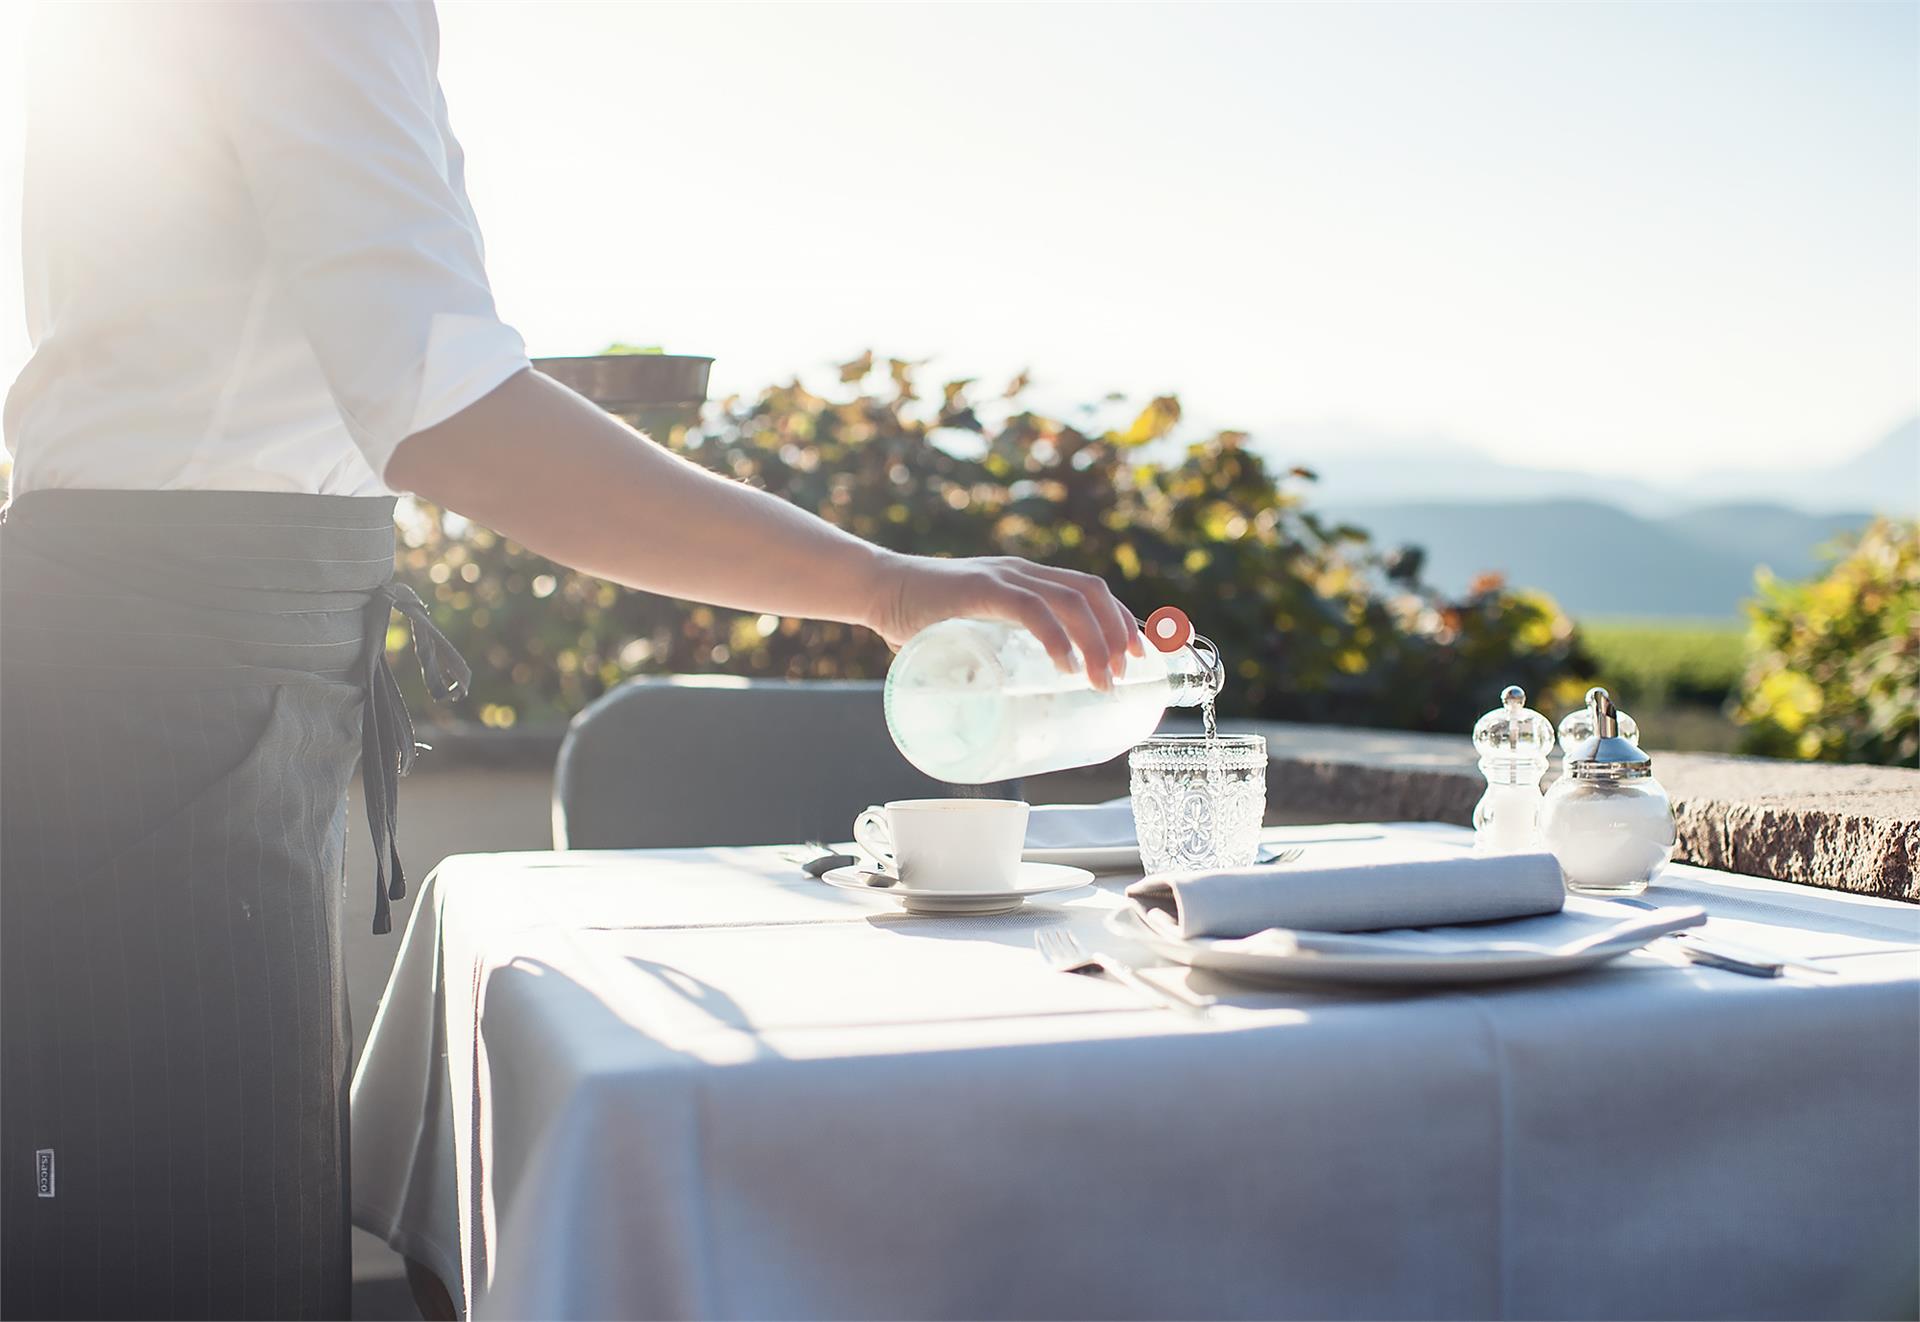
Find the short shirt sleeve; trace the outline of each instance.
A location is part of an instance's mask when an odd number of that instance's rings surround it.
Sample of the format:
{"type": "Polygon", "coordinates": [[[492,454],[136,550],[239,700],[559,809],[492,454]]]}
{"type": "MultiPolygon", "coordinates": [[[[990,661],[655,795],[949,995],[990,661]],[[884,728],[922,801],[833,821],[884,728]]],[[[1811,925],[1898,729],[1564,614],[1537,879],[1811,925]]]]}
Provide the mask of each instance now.
{"type": "Polygon", "coordinates": [[[437,74],[438,28],[430,5],[391,0],[320,4],[310,0],[254,0],[244,4],[186,5],[210,106],[224,124],[260,222],[269,261],[307,336],[348,430],[375,473],[383,473],[400,441],[453,415],[529,365],[523,340],[497,313],[485,270],[481,237],[460,181],[459,149],[445,130],[437,74]]]}

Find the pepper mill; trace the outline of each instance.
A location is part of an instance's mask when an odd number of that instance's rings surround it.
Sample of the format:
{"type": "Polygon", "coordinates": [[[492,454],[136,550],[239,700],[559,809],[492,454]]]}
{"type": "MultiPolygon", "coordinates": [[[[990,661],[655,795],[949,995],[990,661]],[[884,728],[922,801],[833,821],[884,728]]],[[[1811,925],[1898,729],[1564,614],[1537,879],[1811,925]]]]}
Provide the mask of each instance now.
{"type": "Polygon", "coordinates": [[[1566,773],[1547,793],[1540,815],[1541,838],[1559,862],[1569,891],[1611,896],[1638,895],[1669,859],[1677,840],[1670,798],[1651,773],[1651,757],[1622,735],[1620,715],[1605,688],[1590,689],[1587,700],[1594,737],[1569,749],[1566,773]]]}
{"type": "Polygon", "coordinates": [[[1543,715],[1526,707],[1525,690],[1511,685],[1501,692],[1501,707],[1487,713],[1475,725],[1472,737],[1488,787],[1474,809],[1475,851],[1481,853],[1522,853],[1538,847],[1537,818],[1542,802],[1540,783],[1547,770],[1555,730],[1543,715]]]}

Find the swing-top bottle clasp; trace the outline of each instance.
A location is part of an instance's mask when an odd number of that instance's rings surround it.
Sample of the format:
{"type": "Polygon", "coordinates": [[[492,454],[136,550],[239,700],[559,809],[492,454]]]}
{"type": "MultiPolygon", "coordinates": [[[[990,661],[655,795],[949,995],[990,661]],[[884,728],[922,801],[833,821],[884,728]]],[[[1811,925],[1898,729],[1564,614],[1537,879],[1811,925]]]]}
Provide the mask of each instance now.
{"type": "Polygon", "coordinates": [[[1144,619],[1135,618],[1145,638],[1156,650],[1171,657],[1182,651],[1189,651],[1198,665],[1198,681],[1205,696],[1217,695],[1224,687],[1224,665],[1219,648],[1212,640],[1196,632],[1186,614],[1177,607],[1163,606],[1144,619]]]}

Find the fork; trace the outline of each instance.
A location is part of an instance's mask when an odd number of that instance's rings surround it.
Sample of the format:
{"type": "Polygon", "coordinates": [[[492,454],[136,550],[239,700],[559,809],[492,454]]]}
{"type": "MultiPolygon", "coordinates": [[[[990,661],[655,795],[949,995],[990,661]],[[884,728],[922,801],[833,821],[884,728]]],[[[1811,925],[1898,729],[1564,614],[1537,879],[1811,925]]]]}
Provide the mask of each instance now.
{"type": "MultiPolygon", "coordinates": [[[[1787,969],[1826,976],[1837,975],[1837,970],[1792,957],[1779,955],[1754,947],[1702,936],[1691,930],[1682,930],[1666,938],[1682,949],[1691,961],[1733,972],[1767,978],[1777,977],[1787,969]]],[[[1642,910],[1657,910],[1660,906],[1639,898],[1613,897],[1614,902],[1642,910]]]]}
{"type": "Polygon", "coordinates": [[[1262,848],[1255,860],[1255,865],[1259,866],[1284,864],[1296,861],[1304,855],[1305,849],[1299,845],[1282,849],[1262,848]]]}
{"type": "Polygon", "coordinates": [[[1177,994],[1157,986],[1124,962],[1109,956],[1088,952],[1071,932],[1052,928],[1039,931],[1035,939],[1036,948],[1046,961],[1059,972],[1079,974],[1106,973],[1160,1004],[1203,1019],[1213,998],[1197,998],[1177,994]]]}

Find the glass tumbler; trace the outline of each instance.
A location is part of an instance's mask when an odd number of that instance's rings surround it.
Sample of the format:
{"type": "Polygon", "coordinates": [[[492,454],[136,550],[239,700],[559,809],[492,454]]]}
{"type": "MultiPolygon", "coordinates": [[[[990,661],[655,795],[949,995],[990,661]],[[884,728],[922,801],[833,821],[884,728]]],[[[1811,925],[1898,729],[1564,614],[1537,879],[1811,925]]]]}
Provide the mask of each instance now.
{"type": "Polygon", "coordinates": [[[1266,802],[1267,745],[1264,737],[1255,735],[1174,735],[1153,737],[1133,748],[1129,757],[1131,802],[1144,870],[1148,874],[1251,865],[1257,856],[1266,802]]]}

